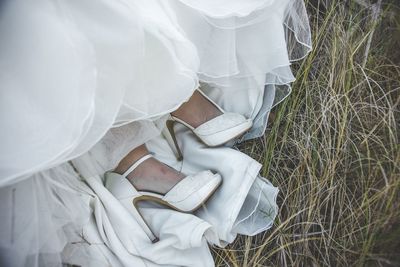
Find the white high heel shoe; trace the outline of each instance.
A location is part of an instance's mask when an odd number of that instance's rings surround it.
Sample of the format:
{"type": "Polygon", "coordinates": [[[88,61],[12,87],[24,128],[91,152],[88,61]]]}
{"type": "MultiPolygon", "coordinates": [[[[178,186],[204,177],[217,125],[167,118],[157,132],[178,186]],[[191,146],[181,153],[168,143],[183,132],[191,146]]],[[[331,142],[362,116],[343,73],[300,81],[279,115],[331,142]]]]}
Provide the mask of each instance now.
{"type": "Polygon", "coordinates": [[[105,172],[105,186],[121,203],[134,217],[153,243],[159,240],[152,231],[141,215],[137,206],[138,201],[153,201],[164,205],[181,212],[193,212],[202,206],[211,196],[222,183],[222,177],[218,174],[214,174],[209,170],[200,172],[194,175],[187,176],[176,184],[164,195],[158,193],[145,191],[139,191],[128,181],[127,176],[143,162],[153,156],[149,154],[136,161],[123,175],[111,171],[105,172]]]}
{"type": "Polygon", "coordinates": [[[196,128],[193,127],[184,121],[170,114],[170,118],[167,120],[166,125],[170,136],[167,136],[167,141],[170,143],[171,147],[175,146],[177,154],[177,158],[179,161],[183,159],[183,156],[178,144],[175,134],[174,127],[175,122],[179,122],[188,128],[205,144],[210,147],[220,146],[236,138],[244,133],[252,127],[252,119],[247,119],[241,115],[236,113],[226,112],[218,105],[199,89],[197,89],[202,96],[204,97],[223,113],[222,114],[202,124],[196,128]]]}

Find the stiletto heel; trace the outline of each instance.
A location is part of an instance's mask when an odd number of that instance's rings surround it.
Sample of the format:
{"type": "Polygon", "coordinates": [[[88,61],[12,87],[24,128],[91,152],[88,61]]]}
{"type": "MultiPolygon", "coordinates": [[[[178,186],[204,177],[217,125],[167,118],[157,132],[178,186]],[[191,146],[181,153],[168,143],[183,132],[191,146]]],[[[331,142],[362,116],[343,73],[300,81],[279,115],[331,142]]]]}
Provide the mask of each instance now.
{"type": "Polygon", "coordinates": [[[177,156],[177,160],[180,161],[184,160],[183,159],[183,156],[178,144],[175,134],[174,127],[175,121],[170,119],[166,121],[166,125],[170,136],[170,139],[167,139],[168,142],[172,142],[170,140],[172,139],[174,145],[176,149],[177,156]]]}
{"type": "Polygon", "coordinates": [[[133,216],[149,238],[153,243],[159,240],[144,219],[137,205],[139,201],[153,201],[169,207],[175,210],[183,212],[193,212],[202,206],[211,196],[222,183],[222,177],[218,174],[214,174],[209,170],[200,172],[194,175],[187,176],[174,185],[165,195],[159,193],[147,191],[139,191],[130,183],[126,177],[144,161],[152,157],[152,155],[148,154],[138,160],[122,175],[111,171],[105,172],[105,186],[121,203],[133,216]]]}
{"type": "Polygon", "coordinates": [[[114,172],[109,171],[105,173],[106,183],[105,185],[111,192],[129,212],[134,218],[149,238],[154,244],[158,239],[144,219],[139,210],[136,204],[138,204],[133,201],[142,195],[130,184],[130,182],[126,179],[121,179],[121,175],[114,172]]]}
{"type": "Polygon", "coordinates": [[[159,241],[158,237],[155,235],[146,222],[141,214],[139,209],[135,200],[138,198],[133,198],[133,200],[129,198],[129,199],[120,200],[122,204],[133,216],[140,226],[141,227],[152,242],[153,243],[155,243],[159,241]]]}

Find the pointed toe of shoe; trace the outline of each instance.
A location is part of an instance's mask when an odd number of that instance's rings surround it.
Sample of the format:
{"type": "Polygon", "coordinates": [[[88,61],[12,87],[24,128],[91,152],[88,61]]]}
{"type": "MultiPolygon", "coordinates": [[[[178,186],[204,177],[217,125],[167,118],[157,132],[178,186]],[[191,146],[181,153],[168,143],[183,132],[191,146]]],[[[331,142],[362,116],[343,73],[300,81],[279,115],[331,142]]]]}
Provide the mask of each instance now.
{"type": "Polygon", "coordinates": [[[222,182],[222,178],[220,174],[214,174],[210,171],[203,171],[193,175],[187,176],[174,186],[162,199],[175,207],[180,210],[186,212],[190,212],[195,210],[201,206],[215,192],[222,182]]]}
{"type": "Polygon", "coordinates": [[[225,113],[212,119],[201,125],[194,130],[195,134],[206,144],[209,146],[218,146],[223,144],[239,136],[248,130],[252,127],[252,119],[247,119],[242,115],[235,113],[225,113]]]}

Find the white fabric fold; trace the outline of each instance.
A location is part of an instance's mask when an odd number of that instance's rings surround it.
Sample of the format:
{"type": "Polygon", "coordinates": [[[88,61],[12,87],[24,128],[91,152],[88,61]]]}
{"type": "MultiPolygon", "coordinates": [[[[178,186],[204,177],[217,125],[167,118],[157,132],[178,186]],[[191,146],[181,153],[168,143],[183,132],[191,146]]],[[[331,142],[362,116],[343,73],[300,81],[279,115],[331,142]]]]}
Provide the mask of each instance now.
{"type": "MultiPolygon", "coordinates": [[[[223,178],[223,183],[217,191],[208,201],[205,207],[201,208],[193,214],[188,214],[175,211],[159,205],[146,202],[141,203],[141,212],[153,231],[161,240],[152,245],[147,237],[137,234],[141,229],[129,221],[120,209],[122,205],[114,202],[116,201],[103,186],[98,178],[91,177],[86,180],[96,193],[104,208],[102,216],[95,216],[97,224],[101,224],[106,231],[115,232],[121,245],[108,244],[109,249],[118,255],[123,247],[131,254],[142,257],[156,264],[170,264],[174,266],[213,266],[213,261],[207,243],[222,247],[233,241],[237,234],[247,230],[253,234],[260,232],[270,227],[277,213],[275,198],[278,190],[269,183],[258,176],[261,165],[243,153],[228,147],[210,148],[206,147],[196,139],[188,129],[181,127],[176,132],[182,146],[185,157],[183,162],[176,161],[173,152],[166,141],[162,136],[153,139],[146,143],[149,150],[161,161],[181,171],[186,174],[190,174],[207,169],[220,173],[223,178]],[[271,211],[271,216],[260,220],[261,206],[271,211]],[[105,215],[111,222],[113,231],[107,230],[102,223],[105,215]],[[245,219],[239,218],[243,207],[250,212],[245,219]],[[249,195],[258,197],[256,202],[252,201],[249,195]],[[263,198],[260,197],[261,192],[267,195],[263,198]],[[257,220],[249,218],[257,216],[257,220]],[[114,217],[118,220],[113,222],[114,217]],[[124,221],[118,223],[120,219],[124,221]]],[[[80,172],[85,175],[89,175],[86,168],[93,162],[100,162],[90,153],[74,160],[74,165],[84,167],[80,172]]],[[[124,266],[133,265],[135,261],[123,262],[124,266]]],[[[107,244],[110,234],[105,234],[103,240],[107,244]]],[[[125,128],[134,127],[126,124],[125,128]]]]}

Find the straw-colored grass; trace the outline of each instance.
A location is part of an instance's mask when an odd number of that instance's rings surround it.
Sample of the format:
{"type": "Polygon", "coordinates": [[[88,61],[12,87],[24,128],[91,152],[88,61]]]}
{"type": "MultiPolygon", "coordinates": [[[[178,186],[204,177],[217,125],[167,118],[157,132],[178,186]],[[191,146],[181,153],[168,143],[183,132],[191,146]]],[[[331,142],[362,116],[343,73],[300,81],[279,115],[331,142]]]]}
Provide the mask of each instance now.
{"type": "Polygon", "coordinates": [[[234,243],[224,249],[212,248],[217,266],[400,266],[400,159],[399,130],[400,44],[400,1],[377,1],[372,5],[366,0],[341,1],[337,0],[306,1],[313,34],[313,50],[306,59],[293,66],[297,75],[291,95],[274,109],[275,118],[263,138],[243,144],[241,149],[263,164],[262,174],[280,189],[278,201],[280,209],[274,226],[266,232],[254,237],[238,237],[234,243]]]}

